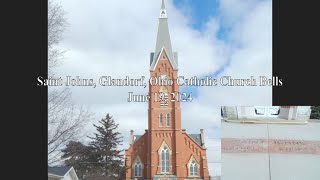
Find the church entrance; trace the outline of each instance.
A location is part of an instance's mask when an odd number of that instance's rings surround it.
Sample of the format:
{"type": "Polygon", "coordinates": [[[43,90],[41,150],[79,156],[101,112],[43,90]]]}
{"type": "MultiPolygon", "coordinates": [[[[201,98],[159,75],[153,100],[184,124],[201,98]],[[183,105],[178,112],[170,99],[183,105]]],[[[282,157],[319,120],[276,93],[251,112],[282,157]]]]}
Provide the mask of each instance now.
{"type": "Polygon", "coordinates": [[[254,106],[255,112],[255,116],[262,117],[278,117],[280,112],[280,106],[254,106]]]}

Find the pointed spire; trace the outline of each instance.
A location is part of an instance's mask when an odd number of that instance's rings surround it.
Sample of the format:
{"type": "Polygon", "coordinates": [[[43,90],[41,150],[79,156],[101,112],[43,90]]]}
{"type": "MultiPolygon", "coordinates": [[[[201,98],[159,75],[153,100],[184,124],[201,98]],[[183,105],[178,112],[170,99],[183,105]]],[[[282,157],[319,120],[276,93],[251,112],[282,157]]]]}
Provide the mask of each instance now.
{"type": "Polygon", "coordinates": [[[166,12],[164,0],[162,0],[162,3],[160,13],[160,17],[158,18],[167,18],[167,13],[166,12]]]}
{"type": "Polygon", "coordinates": [[[162,50],[163,49],[164,49],[174,69],[177,69],[177,64],[178,66],[177,59],[177,53],[173,52],[172,51],[170,36],[169,32],[168,21],[167,15],[165,7],[164,0],[162,0],[162,3],[160,13],[158,29],[156,45],[155,52],[153,53],[151,53],[150,62],[151,69],[154,69],[155,67],[156,62],[162,50]]]}
{"type": "Polygon", "coordinates": [[[161,9],[165,9],[165,5],[164,0],[162,0],[162,2],[161,9]]]}

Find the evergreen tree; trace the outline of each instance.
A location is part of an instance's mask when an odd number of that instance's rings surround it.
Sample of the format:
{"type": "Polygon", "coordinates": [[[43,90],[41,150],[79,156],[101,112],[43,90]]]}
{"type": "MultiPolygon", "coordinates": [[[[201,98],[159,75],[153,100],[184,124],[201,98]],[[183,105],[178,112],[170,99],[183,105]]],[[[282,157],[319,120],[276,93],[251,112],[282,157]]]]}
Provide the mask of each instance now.
{"type": "Polygon", "coordinates": [[[81,142],[71,141],[66,145],[66,148],[62,150],[63,155],[62,156],[63,159],[65,159],[65,164],[69,166],[73,166],[78,176],[78,177],[82,179],[90,174],[95,172],[94,166],[92,164],[97,158],[97,156],[93,147],[83,145],[81,142]]]}
{"type": "Polygon", "coordinates": [[[89,180],[115,179],[122,180],[125,173],[125,169],[123,163],[123,155],[121,155],[121,150],[118,150],[118,145],[121,145],[122,139],[119,132],[116,131],[118,126],[113,119],[108,113],[105,118],[99,121],[99,125],[93,124],[97,131],[93,137],[89,137],[91,140],[87,146],[79,142],[74,141],[70,141],[62,151],[62,158],[65,159],[65,164],[69,166],[73,166],[77,173],[80,179],[89,180]]]}
{"type": "Polygon", "coordinates": [[[312,106],[311,109],[311,114],[310,118],[313,119],[320,119],[320,106],[312,106]]]}
{"type": "Polygon", "coordinates": [[[95,162],[93,166],[98,174],[99,173],[102,177],[106,177],[110,178],[115,177],[120,177],[123,166],[123,155],[121,155],[122,150],[118,150],[118,145],[122,145],[122,137],[119,132],[115,131],[118,127],[113,118],[108,113],[105,118],[99,121],[99,125],[94,125],[97,131],[94,135],[94,137],[88,137],[92,139],[90,146],[94,149],[95,155],[95,162]]]}

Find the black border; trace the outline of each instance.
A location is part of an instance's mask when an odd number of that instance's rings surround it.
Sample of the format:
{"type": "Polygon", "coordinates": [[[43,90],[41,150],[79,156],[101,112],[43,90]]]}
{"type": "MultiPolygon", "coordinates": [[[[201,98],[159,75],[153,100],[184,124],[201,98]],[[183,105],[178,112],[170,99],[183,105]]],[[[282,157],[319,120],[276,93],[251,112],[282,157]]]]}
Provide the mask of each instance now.
{"type": "MultiPolygon", "coordinates": [[[[41,144],[41,153],[40,151],[41,159],[41,177],[46,178],[47,180],[48,174],[48,154],[47,156],[48,148],[47,144],[48,134],[48,88],[46,87],[41,87],[43,88],[39,88],[39,95],[40,95],[39,99],[41,112],[40,114],[41,138],[40,136],[41,144]]],[[[40,44],[40,54],[41,56],[39,64],[40,64],[40,72],[39,74],[44,77],[47,78],[48,74],[48,60],[47,62],[48,56],[48,25],[47,21],[48,17],[48,2],[47,0],[45,1],[41,1],[41,28],[40,39],[41,37],[40,44]]]]}
{"type": "Polygon", "coordinates": [[[48,0],[40,0],[38,1],[26,1],[27,14],[32,16],[28,18],[29,27],[28,25],[29,32],[25,36],[33,43],[26,48],[30,57],[24,57],[23,60],[32,64],[30,70],[32,73],[31,85],[33,90],[31,95],[32,99],[31,103],[36,105],[30,105],[27,107],[29,112],[32,112],[32,117],[26,121],[28,121],[27,126],[22,128],[28,128],[28,133],[26,133],[32,137],[27,137],[32,143],[26,148],[30,148],[31,152],[26,155],[29,160],[28,161],[32,166],[26,167],[31,169],[28,174],[32,174],[34,179],[48,179],[47,147],[48,127],[47,129],[48,121],[48,89],[45,85],[41,87],[37,86],[37,77],[41,76],[47,79],[48,69],[47,53],[48,47],[48,42],[47,33],[48,35],[47,22],[48,0]]]}
{"type": "Polygon", "coordinates": [[[319,23],[320,11],[319,11],[315,1],[305,1],[291,0],[289,1],[273,0],[273,76],[279,76],[283,81],[283,87],[273,87],[273,94],[272,105],[320,105],[319,97],[320,87],[319,73],[320,67],[316,65],[320,62],[319,54],[319,45],[320,40],[319,36],[320,32],[319,23]]]}
{"type": "Polygon", "coordinates": [[[4,13],[2,15],[3,19],[2,24],[3,36],[2,43],[5,47],[2,52],[2,70],[7,74],[2,78],[9,81],[9,83],[3,83],[2,90],[8,91],[8,93],[3,93],[4,99],[8,98],[8,102],[1,102],[5,109],[3,111],[2,126],[2,132],[7,131],[1,135],[3,148],[2,156],[7,162],[3,163],[6,167],[4,173],[9,174],[10,170],[15,172],[10,173],[13,179],[48,179],[47,148],[47,126],[48,122],[47,109],[48,105],[47,92],[47,87],[37,87],[37,76],[47,77],[47,0],[33,0],[31,1],[21,1],[19,2],[13,1],[9,5],[10,1],[3,2],[4,13]]]}

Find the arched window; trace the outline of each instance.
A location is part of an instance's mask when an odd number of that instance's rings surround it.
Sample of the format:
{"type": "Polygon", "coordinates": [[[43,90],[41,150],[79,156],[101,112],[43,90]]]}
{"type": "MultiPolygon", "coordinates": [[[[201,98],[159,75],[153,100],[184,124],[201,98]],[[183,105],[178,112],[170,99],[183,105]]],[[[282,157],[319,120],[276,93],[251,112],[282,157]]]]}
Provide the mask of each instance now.
{"type": "Polygon", "coordinates": [[[166,120],[166,126],[169,127],[170,127],[170,113],[167,113],[166,120]]]}
{"type": "Polygon", "coordinates": [[[159,126],[162,127],[163,125],[163,114],[161,113],[159,117],[159,126]]]}
{"type": "Polygon", "coordinates": [[[161,151],[161,172],[164,173],[169,173],[169,150],[167,146],[164,146],[162,150],[161,151]]]}
{"type": "Polygon", "coordinates": [[[135,165],[134,166],[134,176],[137,177],[142,177],[142,165],[141,161],[136,161],[135,165]]]}
{"type": "Polygon", "coordinates": [[[198,166],[195,160],[191,160],[193,161],[191,162],[189,168],[189,172],[190,176],[198,176],[198,166]]]}

